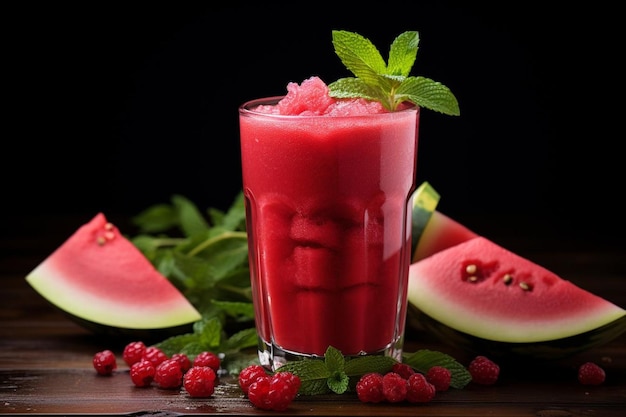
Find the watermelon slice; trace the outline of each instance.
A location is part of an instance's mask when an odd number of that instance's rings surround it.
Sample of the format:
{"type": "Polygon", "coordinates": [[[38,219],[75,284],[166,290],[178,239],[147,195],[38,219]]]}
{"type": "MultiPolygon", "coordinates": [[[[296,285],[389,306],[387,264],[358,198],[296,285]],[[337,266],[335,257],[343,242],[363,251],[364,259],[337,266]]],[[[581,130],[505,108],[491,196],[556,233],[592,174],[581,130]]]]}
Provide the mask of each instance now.
{"type": "Polygon", "coordinates": [[[192,323],[201,319],[201,315],[173,284],[154,267],[144,255],[109,222],[102,213],[98,213],[91,221],[83,225],[58,248],[26,276],[26,280],[37,292],[80,324],[98,333],[137,335],[139,330],[150,330],[145,333],[160,336],[164,334],[175,334],[190,329],[192,323]]]}
{"type": "MultiPolygon", "coordinates": [[[[480,353],[501,356],[513,354],[549,359],[567,356],[610,341],[626,331],[626,310],[567,281],[541,266],[510,251],[483,237],[478,236],[439,251],[411,265],[409,279],[408,299],[420,324],[447,343],[480,353]]],[[[451,232],[444,229],[441,233],[451,232]]]]}

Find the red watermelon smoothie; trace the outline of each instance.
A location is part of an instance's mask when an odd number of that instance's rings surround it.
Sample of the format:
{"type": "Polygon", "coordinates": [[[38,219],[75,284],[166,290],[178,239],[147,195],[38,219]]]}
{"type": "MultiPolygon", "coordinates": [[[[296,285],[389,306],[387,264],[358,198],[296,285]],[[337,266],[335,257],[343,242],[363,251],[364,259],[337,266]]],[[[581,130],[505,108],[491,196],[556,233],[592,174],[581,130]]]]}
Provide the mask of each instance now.
{"type": "Polygon", "coordinates": [[[360,99],[338,101],[328,96],[328,89],[321,79],[313,77],[300,84],[289,83],[287,96],[254,100],[241,106],[239,115],[243,181],[246,207],[251,276],[261,363],[273,370],[288,360],[323,355],[330,345],[346,355],[385,354],[400,359],[405,325],[408,271],[410,260],[411,222],[410,197],[415,185],[419,108],[412,107],[389,113],[379,104],[360,99]]]}

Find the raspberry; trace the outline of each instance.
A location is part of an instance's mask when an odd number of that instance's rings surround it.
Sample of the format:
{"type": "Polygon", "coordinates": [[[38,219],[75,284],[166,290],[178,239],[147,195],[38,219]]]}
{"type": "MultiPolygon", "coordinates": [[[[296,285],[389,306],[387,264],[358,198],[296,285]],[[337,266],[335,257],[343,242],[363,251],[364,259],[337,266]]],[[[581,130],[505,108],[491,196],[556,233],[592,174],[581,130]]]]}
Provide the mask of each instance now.
{"type": "Polygon", "coordinates": [[[130,375],[131,379],[135,386],[140,387],[145,387],[150,386],[155,377],[156,369],[152,362],[145,360],[140,360],[132,365],[130,369],[130,375]]]}
{"type": "Polygon", "coordinates": [[[207,366],[194,366],[185,373],[183,379],[183,385],[185,389],[191,397],[209,397],[214,393],[215,385],[216,375],[213,369],[207,366]]]}
{"type": "Polygon", "coordinates": [[[94,368],[99,375],[109,376],[117,367],[115,354],[110,350],[105,350],[95,354],[92,361],[94,368]]]}
{"type": "Polygon", "coordinates": [[[218,356],[214,353],[207,351],[203,351],[195,357],[193,362],[193,366],[207,366],[213,369],[216,374],[217,374],[220,368],[221,362],[218,356]]]}
{"type": "Polygon", "coordinates": [[[178,360],[181,365],[181,369],[183,373],[187,372],[192,366],[192,364],[189,358],[186,354],[180,353],[176,353],[171,356],[171,360],[172,359],[178,360]]]}
{"type": "Polygon", "coordinates": [[[283,411],[287,409],[296,396],[301,382],[297,376],[288,372],[279,372],[273,376],[260,376],[249,386],[248,393],[248,397],[250,401],[255,407],[266,410],[283,411]]]}
{"type": "Polygon", "coordinates": [[[472,381],[478,384],[485,385],[490,385],[495,384],[499,376],[500,369],[498,365],[486,357],[484,356],[477,356],[469,364],[468,370],[472,377],[472,381]]]}
{"type": "Polygon", "coordinates": [[[451,372],[447,368],[440,366],[434,366],[430,368],[425,376],[426,376],[427,381],[435,386],[436,391],[445,391],[449,388],[451,381],[451,372]]]}
{"type": "Polygon", "coordinates": [[[385,398],[388,402],[395,403],[403,401],[406,399],[407,391],[407,380],[398,374],[394,372],[388,372],[383,376],[382,385],[382,391],[385,398]]]}
{"type": "Polygon", "coordinates": [[[288,407],[295,398],[301,385],[301,381],[299,377],[290,372],[278,372],[270,379],[270,389],[268,395],[268,399],[274,411],[283,411],[288,408],[288,407]]]}
{"type": "Polygon", "coordinates": [[[135,363],[141,360],[144,353],[146,349],[146,347],[144,343],[140,341],[135,341],[137,342],[132,342],[126,345],[123,351],[123,359],[129,367],[135,363]]]}
{"type": "Polygon", "coordinates": [[[261,409],[270,410],[272,409],[272,406],[267,398],[269,393],[270,385],[270,381],[271,377],[266,375],[258,377],[248,388],[248,398],[251,403],[256,407],[261,409]]]}
{"type": "Polygon", "coordinates": [[[436,389],[434,385],[427,381],[426,377],[422,374],[416,372],[415,374],[411,375],[407,381],[407,387],[406,400],[412,403],[423,403],[430,402],[435,397],[436,389]]]}
{"type": "Polygon", "coordinates": [[[238,379],[239,385],[243,392],[247,395],[249,386],[261,376],[267,376],[264,368],[260,365],[250,365],[242,370],[239,374],[238,379]]]}
{"type": "Polygon", "coordinates": [[[142,356],[142,359],[152,362],[155,367],[157,367],[165,360],[169,359],[167,355],[160,349],[151,345],[150,347],[147,347],[142,356]]]}
{"type": "Polygon", "coordinates": [[[416,372],[413,368],[406,364],[402,363],[395,363],[392,367],[391,371],[396,373],[400,375],[402,378],[407,379],[414,373],[416,372]]]}
{"type": "Polygon", "coordinates": [[[294,398],[297,394],[300,388],[301,384],[301,379],[296,375],[290,372],[278,372],[274,374],[273,379],[282,381],[290,387],[294,398]]]}
{"type": "Polygon", "coordinates": [[[367,403],[378,403],[386,399],[383,393],[383,376],[378,373],[367,373],[361,377],[357,383],[356,388],[357,395],[360,401],[367,403]]]}
{"type": "Polygon", "coordinates": [[[602,384],[605,380],[606,376],[604,369],[598,365],[592,362],[586,362],[579,367],[578,372],[578,380],[581,384],[586,385],[598,385],[602,384]]]}
{"type": "Polygon", "coordinates": [[[166,359],[156,367],[156,370],[154,380],[159,388],[168,389],[172,389],[181,387],[183,383],[183,373],[181,367],[180,362],[174,359],[166,359]]]}

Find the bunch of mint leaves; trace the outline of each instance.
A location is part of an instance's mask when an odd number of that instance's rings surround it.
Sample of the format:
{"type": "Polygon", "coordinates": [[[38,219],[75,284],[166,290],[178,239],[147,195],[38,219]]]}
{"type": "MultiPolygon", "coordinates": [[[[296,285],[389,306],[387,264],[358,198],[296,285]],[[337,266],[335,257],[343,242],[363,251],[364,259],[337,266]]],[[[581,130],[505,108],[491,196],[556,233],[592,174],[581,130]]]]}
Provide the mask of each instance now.
{"type": "Polygon", "coordinates": [[[229,372],[236,373],[256,359],[257,336],[255,327],[248,262],[247,234],[245,230],[245,212],[243,196],[241,191],[226,212],[211,207],[203,212],[189,199],[180,195],[171,196],[171,204],[157,204],[149,207],[131,219],[140,231],[130,240],[164,276],[170,280],[202,315],[202,319],[194,324],[192,333],[173,336],[155,345],[169,355],[179,352],[192,357],[203,351],[220,352],[223,356],[222,366],[229,372]]]}
{"type": "MultiPolygon", "coordinates": [[[[202,319],[194,324],[192,332],[170,337],[154,345],[170,356],[175,353],[185,353],[191,358],[203,351],[217,352],[221,356],[223,370],[234,376],[247,366],[258,363],[256,330],[254,324],[254,311],[252,301],[243,192],[240,192],[226,212],[211,207],[203,213],[192,201],[180,195],[171,196],[171,204],[154,204],[131,219],[140,231],[131,241],[163,275],[171,281],[202,315],[202,319]]],[[[300,391],[301,395],[314,395],[334,392],[338,394],[353,390],[360,376],[370,372],[388,373],[397,361],[393,358],[381,356],[346,357],[330,345],[323,359],[312,359],[289,363],[281,367],[281,371],[290,371],[301,377],[302,385],[300,391]]],[[[402,362],[425,374],[434,365],[446,367],[452,372],[452,388],[463,388],[471,379],[469,372],[453,358],[443,353],[427,350],[420,350],[414,353],[405,353],[402,362]]]]}
{"type": "Polygon", "coordinates": [[[379,101],[388,111],[395,111],[401,103],[407,102],[448,115],[461,115],[457,99],[447,86],[422,76],[409,76],[415,62],[420,38],[418,31],[407,31],[397,36],[390,46],[388,62],[386,63],[379,51],[370,40],[354,32],[334,30],[331,35],[335,51],[342,62],[355,76],[340,79],[329,84],[330,96],[337,98],[363,98],[373,101],[379,101]]]}
{"type": "MultiPolygon", "coordinates": [[[[326,350],[323,360],[317,359],[308,359],[290,362],[280,367],[280,372],[291,372],[299,376],[302,382],[299,392],[302,395],[315,395],[331,393],[342,394],[346,392],[355,392],[355,388],[358,381],[365,374],[374,372],[384,374],[391,371],[393,366],[398,361],[388,356],[370,356],[344,357],[340,351],[330,345],[326,350]]],[[[403,362],[419,372],[426,374],[432,366],[441,366],[447,368],[451,374],[451,387],[461,389],[471,381],[471,375],[463,366],[450,356],[439,352],[423,349],[413,353],[404,355],[403,362]]]]}

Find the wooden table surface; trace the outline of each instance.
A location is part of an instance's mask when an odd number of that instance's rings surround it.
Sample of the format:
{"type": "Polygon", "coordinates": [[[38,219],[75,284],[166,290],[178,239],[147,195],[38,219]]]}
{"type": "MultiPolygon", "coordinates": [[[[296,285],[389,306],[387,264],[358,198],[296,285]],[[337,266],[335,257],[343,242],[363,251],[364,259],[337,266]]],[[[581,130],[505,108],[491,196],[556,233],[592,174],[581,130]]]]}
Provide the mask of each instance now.
{"type": "MultiPolygon", "coordinates": [[[[469,385],[462,390],[454,389],[439,393],[429,404],[363,404],[353,394],[298,397],[286,412],[276,413],[257,410],[244,398],[233,377],[222,377],[213,397],[206,399],[190,399],[184,392],[159,389],[155,387],[144,389],[134,387],[123,362],[111,377],[98,377],[90,363],[95,352],[110,348],[121,357],[123,342],[98,337],[74,323],[44,301],[25,281],[25,276],[88,217],[57,223],[41,218],[16,234],[16,228],[5,228],[0,239],[0,414],[88,414],[142,416],[207,415],[273,415],[345,416],[364,415],[401,416],[530,416],[553,417],[578,416],[626,416],[626,333],[605,345],[565,359],[544,364],[523,361],[501,364],[501,377],[495,386],[469,385]],[[602,386],[583,386],[576,379],[576,366],[588,360],[601,364],[606,369],[607,379],[602,386]]],[[[529,257],[582,287],[626,308],[626,258],[624,248],[591,246],[570,241],[567,245],[557,240],[547,241],[536,235],[536,239],[517,237],[500,243],[529,257]]],[[[440,343],[421,331],[411,330],[407,334],[407,351],[428,348],[448,353],[466,365],[472,355],[440,343]]]]}

